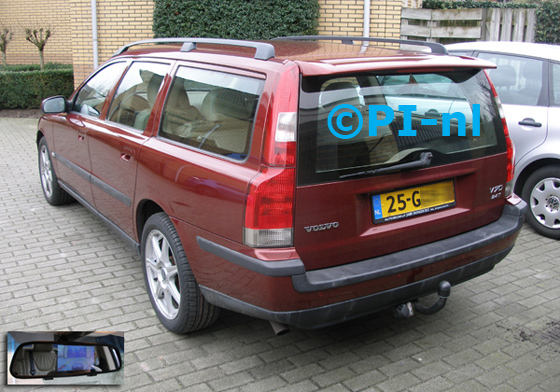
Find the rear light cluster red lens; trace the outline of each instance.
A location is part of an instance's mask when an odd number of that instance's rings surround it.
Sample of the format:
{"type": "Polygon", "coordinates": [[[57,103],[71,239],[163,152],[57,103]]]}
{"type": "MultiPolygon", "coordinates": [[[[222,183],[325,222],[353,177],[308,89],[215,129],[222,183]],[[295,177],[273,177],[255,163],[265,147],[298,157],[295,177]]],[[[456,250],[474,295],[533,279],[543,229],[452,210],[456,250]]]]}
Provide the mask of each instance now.
{"type": "Polygon", "coordinates": [[[250,185],[250,189],[248,193],[246,212],[246,219],[245,223],[247,228],[255,229],[262,228],[266,229],[282,227],[290,227],[292,224],[292,214],[295,174],[295,169],[271,169],[265,168],[261,173],[250,185]]]}
{"type": "Polygon", "coordinates": [[[293,231],[295,184],[295,171],[297,147],[297,126],[299,83],[299,68],[294,64],[289,64],[279,77],[271,99],[271,107],[267,118],[261,171],[252,181],[248,188],[245,214],[244,243],[252,247],[284,247],[293,245],[293,231]]]}
{"type": "Polygon", "coordinates": [[[490,84],[493,95],[496,102],[504,131],[506,141],[507,153],[507,174],[505,192],[505,197],[510,196],[513,192],[513,184],[514,174],[515,164],[514,166],[515,158],[515,150],[514,145],[509,135],[509,131],[503,110],[500,99],[494,86],[489,77],[487,72],[485,72],[488,80],[490,84]]]}
{"type": "Polygon", "coordinates": [[[271,107],[269,115],[267,117],[267,127],[265,137],[265,143],[263,151],[263,161],[264,165],[269,166],[293,167],[295,164],[296,152],[297,121],[299,86],[299,68],[294,64],[290,64],[285,71],[280,74],[277,84],[271,99],[271,107]]]}
{"type": "Polygon", "coordinates": [[[244,235],[246,244],[255,247],[273,247],[290,246],[292,242],[293,222],[293,213],[295,186],[295,169],[291,168],[282,169],[278,168],[265,168],[251,184],[248,192],[245,219],[245,230],[244,235]]]}

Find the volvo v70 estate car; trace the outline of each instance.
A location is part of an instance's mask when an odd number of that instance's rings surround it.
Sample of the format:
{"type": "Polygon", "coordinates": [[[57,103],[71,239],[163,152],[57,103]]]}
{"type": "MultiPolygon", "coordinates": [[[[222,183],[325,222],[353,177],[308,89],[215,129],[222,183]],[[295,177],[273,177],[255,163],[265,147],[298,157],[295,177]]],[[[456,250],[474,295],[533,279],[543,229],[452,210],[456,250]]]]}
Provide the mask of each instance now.
{"type": "Polygon", "coordinates": [[[512,192],[514,150],[495,90],[485,71],[494,65],[486,61],[449,56],[442,45],[426,43],[433,53],[399,50],[399,40],[374,44],[375,39],[303,36],[259,42],[200,38],[156,39],[126,45],[82,83],[70,98],[55,97],[44,100],[37,135],[40,176],[46,201],[56,206],[76,199],[116,231],[141,254],[147,291],[158,318],[171,331],[184,333],[212,325],[221,307],[269,321],[282,332],[287,327],[318,328],[391,308],[400,317],[437,311],[444,305],[452,286],[492,270],[510,251],[522,226],[526,204],[512,192]],[[438,291],[440,299],[430,307],[417,300],[438,291]]]}

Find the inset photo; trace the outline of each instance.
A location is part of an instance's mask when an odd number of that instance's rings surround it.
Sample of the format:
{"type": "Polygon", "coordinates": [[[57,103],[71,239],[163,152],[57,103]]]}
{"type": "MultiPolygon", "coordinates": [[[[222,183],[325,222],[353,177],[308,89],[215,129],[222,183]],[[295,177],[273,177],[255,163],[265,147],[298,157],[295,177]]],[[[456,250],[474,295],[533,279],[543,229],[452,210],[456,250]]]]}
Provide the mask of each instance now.
{"type": "Polygon", "coordinates": [[[82,331],[34,332],[12,331],[7,333],[7,385],[121,385],[124,381],[124,332],[82,331]]]}

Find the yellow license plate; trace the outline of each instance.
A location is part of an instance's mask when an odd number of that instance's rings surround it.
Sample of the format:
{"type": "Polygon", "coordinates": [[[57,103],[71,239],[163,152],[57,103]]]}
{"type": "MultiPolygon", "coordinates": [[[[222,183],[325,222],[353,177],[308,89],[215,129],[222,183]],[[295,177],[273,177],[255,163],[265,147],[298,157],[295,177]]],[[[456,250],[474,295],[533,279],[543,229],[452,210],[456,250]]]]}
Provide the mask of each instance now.
{"type": "Polygon", "coordinates": [[[406,218],[450,207],[455,205],[454,182],[451,180],[443,182],[406,189],[372,196],[374,223],[379,223],[406,218]]]}

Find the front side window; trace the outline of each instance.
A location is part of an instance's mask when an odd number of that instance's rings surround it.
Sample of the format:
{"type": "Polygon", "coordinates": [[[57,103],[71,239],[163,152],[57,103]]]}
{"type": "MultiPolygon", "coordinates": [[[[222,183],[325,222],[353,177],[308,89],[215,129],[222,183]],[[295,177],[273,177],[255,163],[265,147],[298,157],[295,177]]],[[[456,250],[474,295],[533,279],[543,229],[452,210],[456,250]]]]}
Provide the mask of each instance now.
{"type": "Polygon", "coordinates": [[[167,64],[140,62],[134,62],[127,71],[119,86],[112,103],[107,116],[108,120],[132,127],[138,130],[144,130],[153,107],[159,90],[169,67],[167,64]]]}
{"type": "Polygon", "coordinates": [[[328,77],[305,77],[302,81],[298,135],[299,145],[298,160],[299,164],[298,179],[300,185],[349,179],[409,169],[411,165],[436,166],[471,159],[505,151],[504,137],[500,120],[489,84],[483,71],[475,70],[435,73],[367,74],[328,77]]]}
{"type": "Polygon", "coordinates": [[[116,63],[112,63],[99,71],[81,88],[75,100],[72,110],[87,115],[95,117],[99,117],[107,97],[116,82],[121,76],[126,66],[126,62],[120,62],[116,63]]]}
{"type": "Polygon", "coordinates": [[[498,68],[489,70],[489,75],[494,85],[502,103],[509,104],[538,106],[547,106],[544,95],[542,95],[543,85],[543,61],[530,58],[516,56],[481,52],[478,57],[496,64],[498,68]]]}
{"type": "Polygon", "coordinates": [[[214,71],[184,67],[180,67],[173,81],[165,103],[159,135],[165,138],[196,148],[237,160],[244,160],[248,153],[255,115],[260,95],[264,84],[264,80],[243,76],[214,71]]]}

